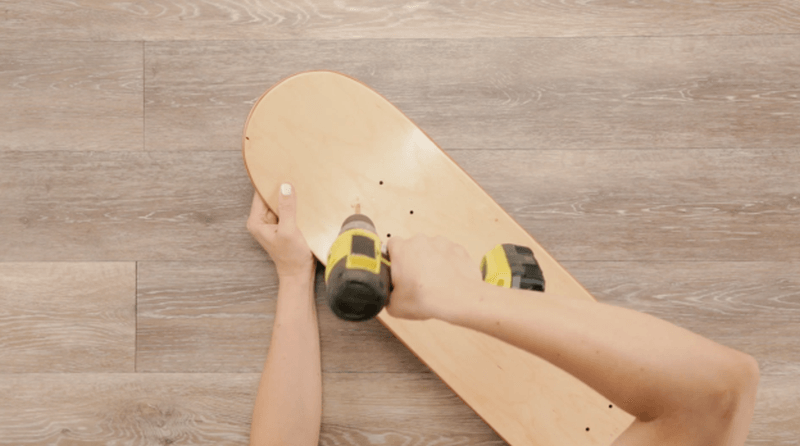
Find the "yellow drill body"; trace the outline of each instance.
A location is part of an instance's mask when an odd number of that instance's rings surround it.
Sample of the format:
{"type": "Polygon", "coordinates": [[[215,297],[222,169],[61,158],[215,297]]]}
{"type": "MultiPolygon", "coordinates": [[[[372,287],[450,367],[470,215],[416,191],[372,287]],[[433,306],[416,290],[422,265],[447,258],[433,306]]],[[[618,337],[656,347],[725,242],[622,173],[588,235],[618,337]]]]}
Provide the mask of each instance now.
{"type": "MultiPolygon", "coordinates": [[[[341,318],[354,321],[366,320],[378,314],[389,301],[389,295],[392,289],[390,269],[391,265],[387,254],[382,251],[382,245],[372,222],[369,218],[361,214],[353,214],[344,221],[338,237],[334,242],[329,253],[325,274],[328,303],[334,313],[341,318]]],[[[544,276],[530,249],[526,247],[512,244],[498,244],[483,257],[480,265],[483,281],[502,287],[544,291],[544,276]]]]}

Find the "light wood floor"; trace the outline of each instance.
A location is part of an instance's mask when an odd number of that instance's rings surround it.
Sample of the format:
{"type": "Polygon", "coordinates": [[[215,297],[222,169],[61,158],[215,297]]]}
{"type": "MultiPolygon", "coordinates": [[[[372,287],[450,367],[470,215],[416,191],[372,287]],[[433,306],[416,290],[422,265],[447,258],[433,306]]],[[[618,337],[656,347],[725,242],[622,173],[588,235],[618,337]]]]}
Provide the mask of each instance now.
{"type": "MultiPolygon", "coordinates": [[[[375,0],[242,2],[215,0],[108,2],[96,0],[23,2],[7,0],[0,5],[0,445],[185,445],[246,443],[257,382],[269,341],[277,287],[274,265],[244,229],[252,192],[241,158],[240,134],[254,100],[280,78],[307,69],[332,69],[354,76],[376,89],[412,118],[601,301],[647,312],[757,357],[763,374],[748,445],[800,445],[800,3],[789,0],[669,1],[393,2],[375,0]]],[[[345,324],[320,305],[324,397],[322,444],[441,445],[488,445],[504,442],[377,322],[345,324]]]]}

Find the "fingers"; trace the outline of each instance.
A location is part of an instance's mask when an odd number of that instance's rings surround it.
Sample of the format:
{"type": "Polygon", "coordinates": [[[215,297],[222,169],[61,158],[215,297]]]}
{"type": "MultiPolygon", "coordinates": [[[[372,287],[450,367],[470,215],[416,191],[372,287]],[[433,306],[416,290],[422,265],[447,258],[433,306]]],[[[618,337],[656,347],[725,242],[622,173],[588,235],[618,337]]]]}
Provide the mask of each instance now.
{"type": "Polygon", "coordinates": [[[254,194],[251,206],[251,211],[247,221],[247,227],[250,232],[254,234],[265,224],[273,224],[277,223],[277,216],[270,210],[257,191],[254,194]]]}
{"type": "Polygon", "coordinates": [[[387,241],[386,246],[390,258],[394,257],[393,250],[394,249],[396,249],[396,243],[397,237],[393,238],[391,238],[387,241]]]}
{"type": "Polygon", "coordinates": [[[259,227],[263,224],[263,219],[266,206],[257,191],[254,194],[250,214],[247,221],[247,228],[250,233],[254,235],[258,232],[259,227]]]}
{"type": "Polygon", "coordinates": [[[267,208],[267,213],[265,217],[264,216],[264,221],[268,224],[277,224],[278,222],[278,218],[277,216],[271,209],[267,208]]]}
{"type": "Polygon", "coordinates": [[[279,208],[280,217],[268,207],[257,191],[254,194],[250,215],[247,222],[247,226],[251,233],[255,232],[264,225],[278,224],[278,230],[284,233],[290,233],[294,228],[296,224],[296,195],[292,186],[288,182],[281,185],[279,192],[279,208]],[[284,195],[285,191],[289,195],[284,195]]]}
{"type": "Polygon", "coordinates": [[[263,217],[265,213],[267,208],[257,191],[255,191],[253,196],[253,200],[251,206],[251,211],[248,220],[257,220],[263,217]]]}
{"type": "Polygon", "coordinates": [[[279,210],[280,218],[278,223],[279,227],[278,230],[284,232],[293,230],[296,224],[296,193],[293,186],[288,183],[281,184],[279,195],[279,210]]]}

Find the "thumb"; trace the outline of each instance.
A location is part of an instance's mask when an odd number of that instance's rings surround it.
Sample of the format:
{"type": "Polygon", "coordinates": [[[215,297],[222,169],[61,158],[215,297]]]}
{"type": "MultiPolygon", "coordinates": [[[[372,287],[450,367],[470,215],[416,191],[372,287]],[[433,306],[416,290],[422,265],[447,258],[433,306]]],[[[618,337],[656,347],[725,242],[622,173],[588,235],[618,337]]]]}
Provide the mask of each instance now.
{"type": "Polygon", "coordinates": [[[392,253],[394,243],[393,243],[396,238],[395,239],[389,238],[389,239],[386,244],[387,253],[388,253],[390,257],[392,257],[391,253],[392,253]]]}
{"type": "Polygon", "coordinates": [[[296,194],[291,184],[287,183],[283,183],[280,188],[279,197],[279,219],[278,226],[280,231],[291,230],[296,226],[296,194]]]}
{"type": "MultiPolygon", "coordinates": [[[[391,262],[391,267],[390,269],[392,282],[396,282],[395,279],[401,276],[401,269],[399,260],[400,254],[397,243],[399,242],[397,237],[389,239],[386,245],[387,253],[391,262]]],[[[396,287],[398,283],[393,283],[393,286],[396,287]]]]}

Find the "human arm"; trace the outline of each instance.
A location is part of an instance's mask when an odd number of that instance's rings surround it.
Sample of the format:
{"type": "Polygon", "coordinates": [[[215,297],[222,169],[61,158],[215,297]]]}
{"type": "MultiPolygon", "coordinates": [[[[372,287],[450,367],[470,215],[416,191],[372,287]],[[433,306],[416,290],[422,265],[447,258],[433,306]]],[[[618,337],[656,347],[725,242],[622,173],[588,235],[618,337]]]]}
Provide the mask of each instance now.
{"type": "Polygon", "coordinates": [[[437,318],[453,324],[480,331],[535,354],[571,374],[596,390],[622,409],[636,417],[631,427],[618,438],[614,445],[744,445],[752,415],[758,378],[758,366],[753,358],[647,314],[598,302],[566,298],[548,293],[500,288],[482,281],[477,265],[464,248],[442,237],[432,238],[416,236],[408,240],[391,238],[388,247],[392,263],[393,292],[387,310],[392,316],[419,319],[437,318]]]}
{"type": "Polygon", "coordinates": [[[269,350],[260,381],[253,412],[250,445],[318,445],[321,417],[321,374],[318,326],[314,298],[314,274],[315,260],[295,222],[296,194],[279,197],[281,220],[266,206],[259,195],[255,193],[247,228],[268,252],[275,263],[279,279],[279,286],[276,309],[269,350]]]}

